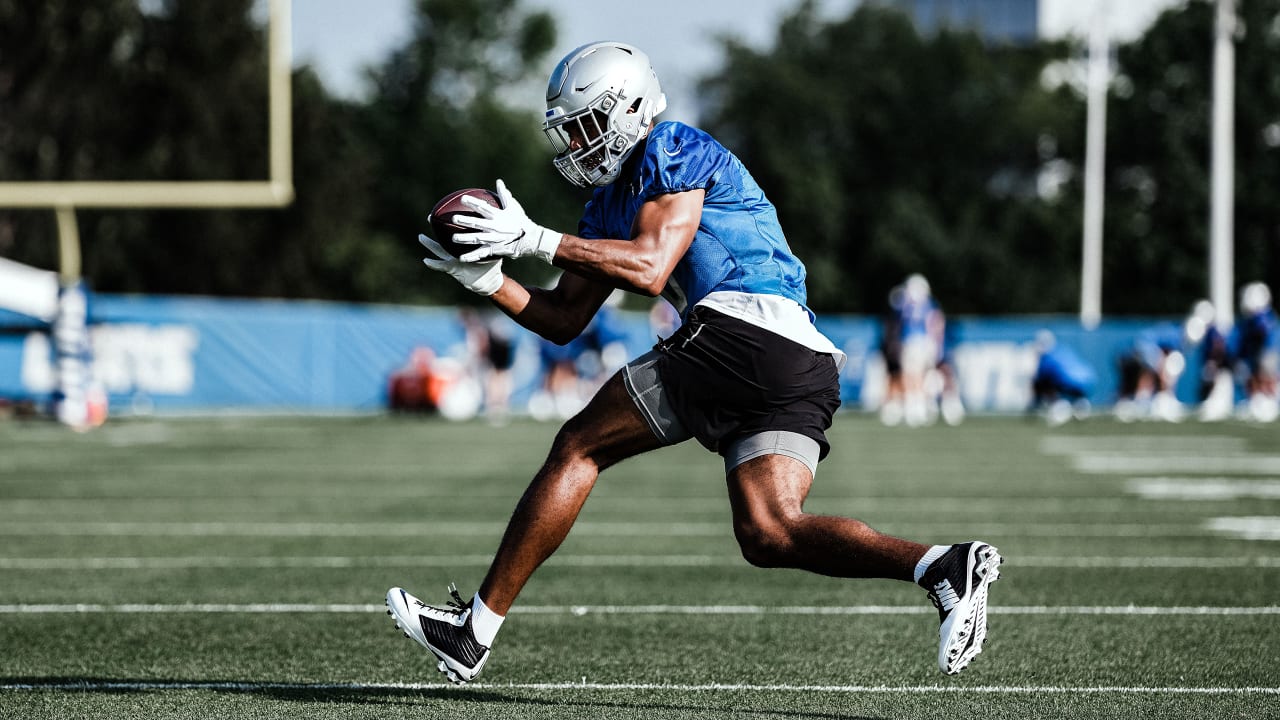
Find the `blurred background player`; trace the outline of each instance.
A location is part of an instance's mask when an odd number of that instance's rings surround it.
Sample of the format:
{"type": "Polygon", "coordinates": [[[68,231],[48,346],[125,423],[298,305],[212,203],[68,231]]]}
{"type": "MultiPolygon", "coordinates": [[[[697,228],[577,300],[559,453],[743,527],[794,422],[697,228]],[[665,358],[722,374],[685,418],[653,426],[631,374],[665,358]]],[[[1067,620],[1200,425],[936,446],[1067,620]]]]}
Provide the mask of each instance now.
{"type": "Polygon", "coordinates": [[[1260,281],[1245,285],[1240,294],[1240,316],[1237,327],[1236,375],[1243,389],[1246,403],[1245,412],[1247,418],[1262,422],[1274,421],[1280,414],[1280,402],[1277,397],[1277,376],[1280,354],[1280,336],[1277,332],[1277,319],[1272,307],[1271,294],[1267,285],[1260,281]]]}
{"type": "Polygon", "coordinates": [[[895,426],[901,423],[903,410],[903,388],[901,360],[902,339],[901,326],[901,318],[896,305],[903,288],[899,285],[891,289],[881,325],[882,329],[879,348],[885,364],[885,387],[879,413],[881,421],[887,426],[895,426]]]}
{"type": "MultiPolygon", "coordinates": [[[[904,421],[908,426],[916,427],[928,424],[936,414],[935,398],[942,388],[936,384],[932,389],[928,384],[930,373],[936,371],[944,338],[945,323],[941,312],[932,296],[930,285],[924,276],[918,273],[911,275],[890,293],[890,314],[893,320],[886,327],[886,336],[896,332],[897,363],[888,362],[890,381],[880,418],[887,424],[894,425],[904,421]],[[898,372],[895,376],[891,369],[896,365],[898,372]]],[[[894,347],[891,337],[885,347],[894,347]]]]}
{"type": "Polygon", "coordinates": [[[586,346],[586,340],[579,337],[568,343],[562,344],[543,338],[538,338],[538,352],[543,374],[538,388],[529,399],[529,413],[535,420],[544,421],[556,418],[567,419],[582,409],[585,401],[579,385],[578,358],[586,346]]]}
{"type": "Polygon", "coordinates": [[[939,325],[943,328],[939,333],[942,339],[937,363],[926,379],[926,392],[929,399],[929,413],[939,412],[945,424],[955,426],[962,422],[966,413],[960,394],[958,376],[953,351],[952,325],[947,323],[945,313],[940,304],[935,303],[937,308],[937,317],[939,325]]]}
{"type": "Polygon", "coordinates": [[[567,343],[562,344],[543,338],[539,341],[539,352],[544,371],[542,386],[530,399],[530,413],[537,420],[548,420],[553,418],[568,419],[581,410],[592,395],[609,377],[626,363],[627,353],[625,342],[627,333],[619,310],[623,296],[622,291],[615,291],[607,299],[582,333],[567,343]]]}
{"type": "Polygon", "coordinates": [[[509,320],[497,313],[482,314],[468,307],[459,314],[467,337],[467,344],[474,371],[480,376],[483,388],[483,411],[486,418],[491,424],[502,425],[507,422],[510,412],[510,397],[512,390],[512,370],[516,355],[516,349],[512,326],[509,320]]]}
{"type": "Polygon", "coordinates": [[[1120,383],[1119,395],[1114,408],[1115,415],[1119,420],[1153,419],[1177,422],[1185,417],[1185,409],[1175,394],[1175,387],[1187,364],[1183,352],[1183,328],[1170,322],[1141,331],[1119,359],[1120,383]]]}
{"type": "Polygon", "coordinates": [[[1195,400],[1199,405],[1198,418],[1203,421],[1215,421],[1228,418],[1234,409],[1235,391],[1232,370],[1232,355],[1229,334],[1217,325],[1215,308],[1210,301],[1202,299],[1196,303],[1184,323],[1184,336],[1186,341],[1188,359],[1195,358],[1199,363],[1195,400]]]}
{"type": "Polygon", "coordinates": [[[1082,357],[1071,348],[1058,342],[1052,331],[1045,329],[1037,333],[1034,346],[1038,356],[1036,369],[1032,381],[1032,403],[1028,411],[1043,412],[1048,423],[1054,426],[1062,425],[1073,417],[1080,418],[1087,416],[1090,409],[1088,398],[1097,380],[1096,373],[1082,357]]]}

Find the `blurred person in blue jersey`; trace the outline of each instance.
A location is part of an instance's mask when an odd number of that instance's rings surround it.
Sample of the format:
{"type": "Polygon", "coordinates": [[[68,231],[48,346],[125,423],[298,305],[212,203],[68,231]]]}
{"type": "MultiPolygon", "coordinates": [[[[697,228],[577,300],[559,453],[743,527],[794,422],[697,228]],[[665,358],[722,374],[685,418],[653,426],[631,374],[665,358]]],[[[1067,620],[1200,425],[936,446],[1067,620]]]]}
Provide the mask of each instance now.
{"type": "Polygon", "coordinates": [[[467,202],[478,217],[457,217],[476,233],[454,235],[477,248],[455,258],[425,235],[418,238],[431,254],[424,262],[491,301],[527,329],[563,344],[580,335],[615,288],[671,301],[683,322],[673,334],[619,370],[557,434],[548,457],[519,502],[479,590],[468,600],[451,587],[447,606],[430,606],[397,586],[385,598],[397,626],[436,657],[437,668],[455,683],[478,676],[505,617],[533,572],[561,545],[602,471],[630,457],[692,439],[723,457],[734,534],[747,561],[759,567],[796,568],[836,577],[893,579],[921,584],[940,612],[938,665],[946,674],[960,671],[980,652],[985,638],[988,585],[998,577],[999,554],[981,541],[931,546],[884,535],[856,519],[807,513],[802,506],[829,446],[826,434],[840,401],[838,374],[845,355],[817,330],[806,302],[805,267],[786,242],[774,207],[739,159],[709,134],[677,121],[654,122],[666,103],[648,57],[636,47],[602,41],[577,48],[560,61],[549,79],[543,129],[556,154],[552,164],[572,185],[594,188],[574,235],[537,225],[500,179],[496,188],[502,207],[467,202]],[[524,286],[502,272],[505,258],[534,257],[564,270],[558,283],[550,289],[524,286]]]}
{"type": "Polygon", "coordinates": [[[929,378],[926,382],[927,393],[931,399],[930,409],[932,413],[935,406],[946,424],[954,426],[963,422],[966,412],[960,393],[959,377],[954,354],[953,326],[947,322],[942,307],[938,304],[938,318],[943,330],[939,333],[942,339],[935,368],[929,373],[929,378]]]}
{"type": "Polygon", "coordinates": [[[1054,427],[1063,424],[1072,418],[1082,418],[1088,415],[1091,407],[1088,398],[1098,380],[1095,371],[1073,348],[1059,342],[1051,331],[1044,329],[1037,333],[1034,345],[1038,356],[1036,369],[1032,379],[1032,403],[1028,411],[1043,413],[1047,422],[1054,427]]]}
{"type": "Polygon", "coordinates": [[[500,314],[491,312],[483,315],[471,308],[465,308],[459,316],[466,333],[467,344],[473,369],[479,377],[483,390],[483,411],[486,418],[492,425],[506,425],[510,411],[510,396],[512,389],[512,370],[516,357],[516,347],[510,320],[500,314]]]}
{"type": "Polygon", "coordinates": [[[621,309],[625,293],[619,289],[612,292],[579,337],[586,341],[586,350],[578,357],[577,368],[586,388],[593,394],[610,377],[623,367],[629,358],[626,343],[628,333],[621,309]]]}
{"type": "Polygon", "coordinates": [[[882,423],[889,426],[896,426],[902,422],[903,406],[903,392],[901,358],[901,319],[894,301],[902,292],[901,284],[890,290],[888,304],[882,318],[879,350],[885,364],[885,386],[879,410],[879,416],[882,423]]]}
{"type": "Polygon", "coordinates": [[[1250,419],[1265,422],[1274,421],[1280,413],[1280,403],[1277,398],[1277,375],[1280,370],[1280,336],[1268,286],[1260,281],[1245,285],[1240,294],[1240,316],[1237,325],[1236,357],[1235,361],[1237,378],[1243,388],[1246,401],[1245,415],[1250,419]]]}
{"type": "Polygon", "coordinates": [[[930,423],[937,414],[936,398],[941,394],[941,387],[930,387],[930,381],[939,379],[935,372],[940,361],[945,323],[941,310],[935,301],[928,281],[922,274],[914,273],[890,292],[890,320],[886,324],[885,334],[893,333],[897,336],[888,339],[885,347],[896,353],[896,361],[887,364],[898,372],[890,372],[890,383],[881,412],[881,420],[890,426],[904,421],[908,426],[917,427],[930,423]]]}
{"type": "Polygon", "coordinates": [[[1114,408],[1115,417],[1123,421],[1150,419],[1178,422],[1185,418],[1185,408],[1175,395],[1175,387],[1187,364],[1183,350],[1183,327],[1173,323],[1162,323],[1141,331],[1119,359],[1120,381],[1119,395],[1114,408]]]}
{"type": "Polygon", "coordinates": [[[535,419],[546,420],[555,417],[566,420],[581,411],[590,397],[610,376],[624,365],[627,359],[625,342],[627,334],[619,309],[623,293],[619,290],[612,293],[583,331],[569,342],[562,345],[542,337],[538,346],[544,374],[542,388],[530,399],[530,413],[535,419]]]}
{"type": "Polygon", "coordinates": [[[1209,300],[1202,299],[1196,302],[1184,323],[1184,335],[1187,345],[1188,362],[1194,358],[1199,364],[1196,386],[1196,401],[1199,405],[1198,418],[1203,421],[1217,421],[1229,417],[1233,411],[1235,400],[1235,391],[1232,370],[1232,351],[1230,333],[1219,326],[1215,308],[1209,300]]]}

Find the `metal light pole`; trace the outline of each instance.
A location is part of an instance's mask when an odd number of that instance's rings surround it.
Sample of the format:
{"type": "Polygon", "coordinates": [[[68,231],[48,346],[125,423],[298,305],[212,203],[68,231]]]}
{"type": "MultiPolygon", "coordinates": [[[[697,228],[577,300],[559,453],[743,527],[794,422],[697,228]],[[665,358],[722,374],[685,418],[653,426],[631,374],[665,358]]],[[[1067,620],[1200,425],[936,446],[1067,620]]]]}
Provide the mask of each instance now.
{"type": "Polygon", "coordinates": [[[1219,327],[1226,328],[1233,324],[1234,184],[1234,91],[1235,59],[1233,39],[1237,29],[1236,0],[1217,0],[1213,62],[1210,237],[1210,293],[1219,327]]]}
{"type": "Polygon", "coordinates": [[[1104,3],[1099,3],[1094,11],[1089,38],[1089,55],[1087,77],[1087,116],[1084,188],[1084,219],[1081,280],[1080,322],[1088,329],[1096,328],[1101,319],[1102,281],[1102,255],[1105,173],[1106,112],[1107,92],[1110,78],[1109,41],[1104,3]]]}

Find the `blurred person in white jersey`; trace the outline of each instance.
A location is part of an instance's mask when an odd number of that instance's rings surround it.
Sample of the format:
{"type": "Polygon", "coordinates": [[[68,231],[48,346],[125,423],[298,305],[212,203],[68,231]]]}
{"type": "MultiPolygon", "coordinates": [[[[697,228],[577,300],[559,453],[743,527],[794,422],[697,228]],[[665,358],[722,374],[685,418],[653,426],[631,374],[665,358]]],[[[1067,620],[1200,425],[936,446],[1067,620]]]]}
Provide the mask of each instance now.
{"type": "MultiPolygon", "coordinates": [[[[881,420],[888,425],[896,425],[902,422],[913,427],[929,424],[935,419],[938,409],[936,399],[941,393],[943,387],[930,387],[943,381],[938,370],[944,340],[945,319],[933,296],[929,281],[920,273],[913,273],[890,292],[890,322],[886,323],[886,333],[896,333],[896,338],[890,338],[885,347],[896,348],[896,363],[897,377],[890,373],[890,383],[881,412],[881,420]]],[[[958,395],[950,394],[948,398],[958,399],[958,395]]]]}

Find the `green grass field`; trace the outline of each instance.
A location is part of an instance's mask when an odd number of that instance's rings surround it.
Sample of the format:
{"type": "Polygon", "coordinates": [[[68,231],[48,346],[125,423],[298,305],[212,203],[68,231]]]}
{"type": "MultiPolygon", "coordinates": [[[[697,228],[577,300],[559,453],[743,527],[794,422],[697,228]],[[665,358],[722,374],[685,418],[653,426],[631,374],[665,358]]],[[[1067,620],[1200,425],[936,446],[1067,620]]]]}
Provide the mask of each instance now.
{"type": "Polygon", "coordinates": [[[733,541],[719,458],[690,443],[626,462],[604,474],[566,545],[532,580],[501,634],[481,682],[458,689],[443,682],[425,653],[395,630],[381,603],[387,587],[401,584],[425,599],[443,602],[450,580],[468,596],[478,584],[514,504],[554,436],[555,426],[522,421],[503,428],[406,418],[235,418],[119,421],[82,436],[45,423],[0,422],[0,718],[1033,718],[1280,718],[1280,553],[1280,434],[1274,426],[1120,423],[1101,418],[1052,430],[1035,420],[975,418],[956,428],[888,429],[861,415],[843,414],[830,433],[835,450],[820,469],[808,509],[855,516],[880,529],[929,543],[986,538],[1007,558],[992,601],[987,649],[962,675],[945,678],[936,668],[937,616],[920,589],[902,582],[841,580],[747,566],[733,541]]]}

